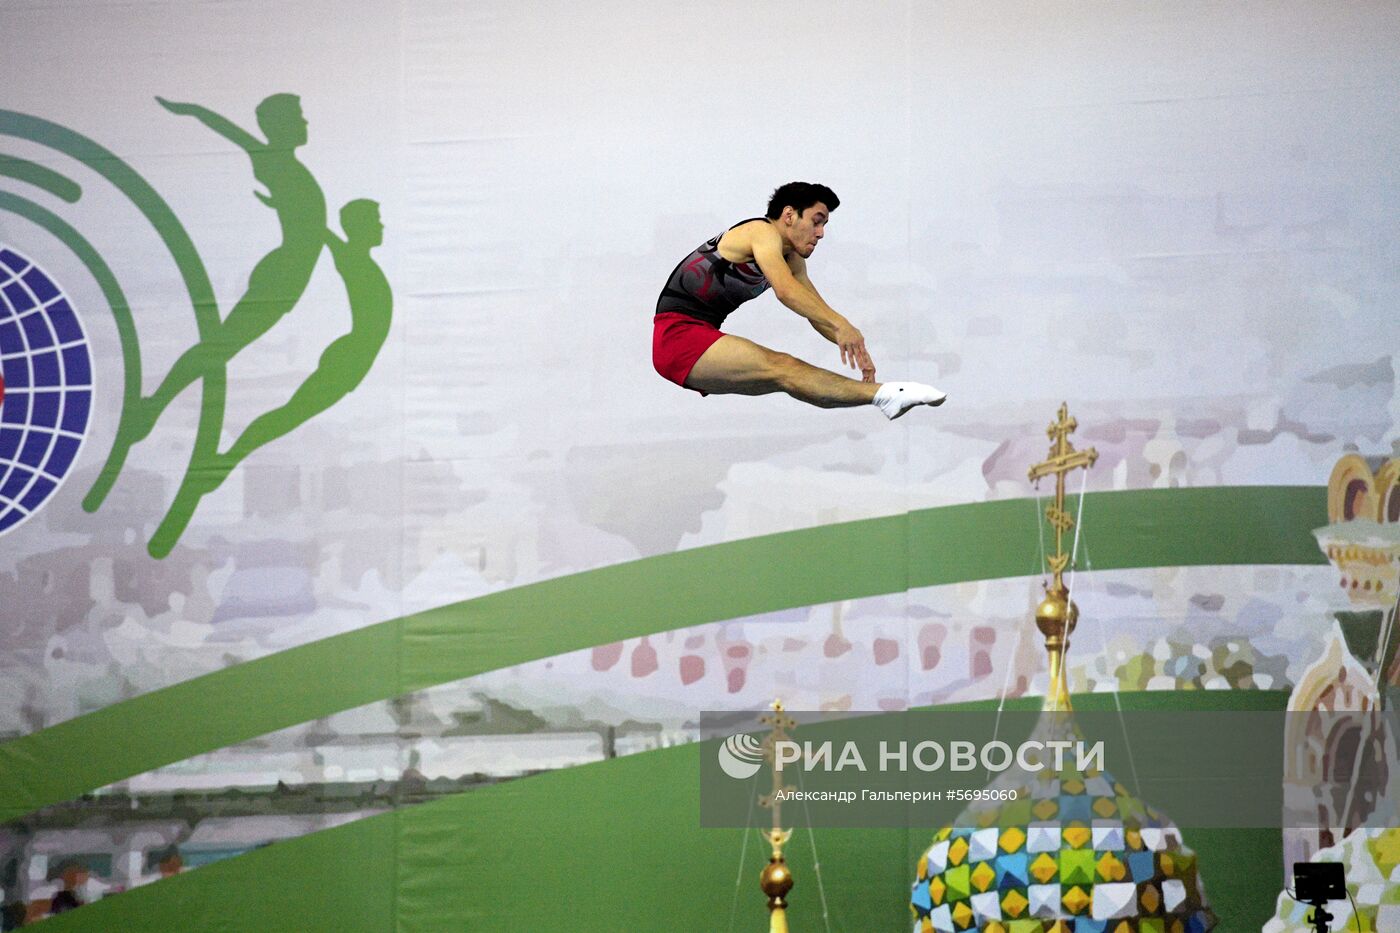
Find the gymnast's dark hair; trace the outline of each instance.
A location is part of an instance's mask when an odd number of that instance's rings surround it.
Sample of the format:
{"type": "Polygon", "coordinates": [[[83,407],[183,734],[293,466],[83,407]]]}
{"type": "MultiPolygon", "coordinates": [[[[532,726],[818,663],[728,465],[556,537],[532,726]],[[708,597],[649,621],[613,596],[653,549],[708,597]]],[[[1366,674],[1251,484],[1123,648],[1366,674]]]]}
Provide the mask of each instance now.
{"type": "Polygon", "coordinates": [[[781,186],[774,191],[767,206],[766,216],[770,219],[777,219],[785,207],[790,206],[796,210],[799,216],[808,208],[820,202],[825,204],[830,211],[834,211],[839,205],[839,199],[833,191],[825,185],[794,181],[781,186]]]}

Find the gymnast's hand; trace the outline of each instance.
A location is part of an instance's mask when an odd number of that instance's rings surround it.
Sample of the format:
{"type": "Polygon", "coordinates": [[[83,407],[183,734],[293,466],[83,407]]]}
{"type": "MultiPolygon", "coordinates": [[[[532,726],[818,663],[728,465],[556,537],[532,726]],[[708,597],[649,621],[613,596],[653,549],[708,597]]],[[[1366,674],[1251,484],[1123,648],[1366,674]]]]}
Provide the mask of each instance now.
{"type": "Polygon", "coordinates": [[[874,382],[875,367],[867,351],[863,336],[860,331],[848,322],[843,322],[836,327],[832,340],[839,346],[841,362],[853,369],[857,368],[861,369],[863,381],[874,382]]]}
{"type": "Polygon", "coordinates": [[[858,354],[856,361],[862,373],[862,381],[869,383],[875,382],[876,369],[862,338],[858,348],[858,354]]]}

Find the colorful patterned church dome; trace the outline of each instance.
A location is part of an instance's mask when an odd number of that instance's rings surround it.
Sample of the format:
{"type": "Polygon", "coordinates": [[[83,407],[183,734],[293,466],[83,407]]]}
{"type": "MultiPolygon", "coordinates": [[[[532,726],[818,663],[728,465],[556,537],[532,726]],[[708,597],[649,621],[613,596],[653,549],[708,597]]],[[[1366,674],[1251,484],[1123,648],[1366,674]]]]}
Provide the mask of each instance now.
{"type": "Polygon", "coordinates": [[[968,808],[951,827],[941,828],[919,862],[911,900],[916,919],[914,933],[954,933],[971,929],[986,933],[1208,933],[1217,921],[1204,900],[1195,854],[1183,844],[1180,832],[1165,816],[1136,798],[1108,772],[1090,769],[1082,773],[1068,770],[1046,779],[997,781],[992,787],[1019,790],[1018,798],[1005,804],[968,808]]]}

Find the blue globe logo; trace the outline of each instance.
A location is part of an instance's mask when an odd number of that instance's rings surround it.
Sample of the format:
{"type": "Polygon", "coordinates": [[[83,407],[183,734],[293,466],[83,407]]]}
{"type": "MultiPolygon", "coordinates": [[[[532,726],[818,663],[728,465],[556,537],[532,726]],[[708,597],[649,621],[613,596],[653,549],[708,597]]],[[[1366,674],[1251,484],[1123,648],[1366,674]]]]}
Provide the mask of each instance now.
{"type": "Polygon", "coordinates": [[[15,250],[0,244],[0,483],[0,535],[29,519],[58,489],[74,464],[87,432],[92,407],[94,374],[88,341],[79,318],[58,285],[41,268],[15,250]]]}

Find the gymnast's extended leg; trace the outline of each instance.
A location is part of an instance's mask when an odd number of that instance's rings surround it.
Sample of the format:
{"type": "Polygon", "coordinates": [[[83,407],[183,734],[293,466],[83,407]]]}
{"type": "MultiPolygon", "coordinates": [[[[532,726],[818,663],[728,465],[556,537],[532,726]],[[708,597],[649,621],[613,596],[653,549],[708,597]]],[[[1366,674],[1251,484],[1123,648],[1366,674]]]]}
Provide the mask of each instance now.
{"type": "Polygon", "coordinates": [[[692,368],[685,381],[686,386],[706,393],[756,395],[783,392],[801,401],[823,408],[847,407],[874,404],[892,420],[917,405],[939,405],[947,396],[930,386],[909,382],[871,383],[849,378],[812,365],[791,355],[774,351],[736,335],[724,335],[707,349],[692,368]]]}

